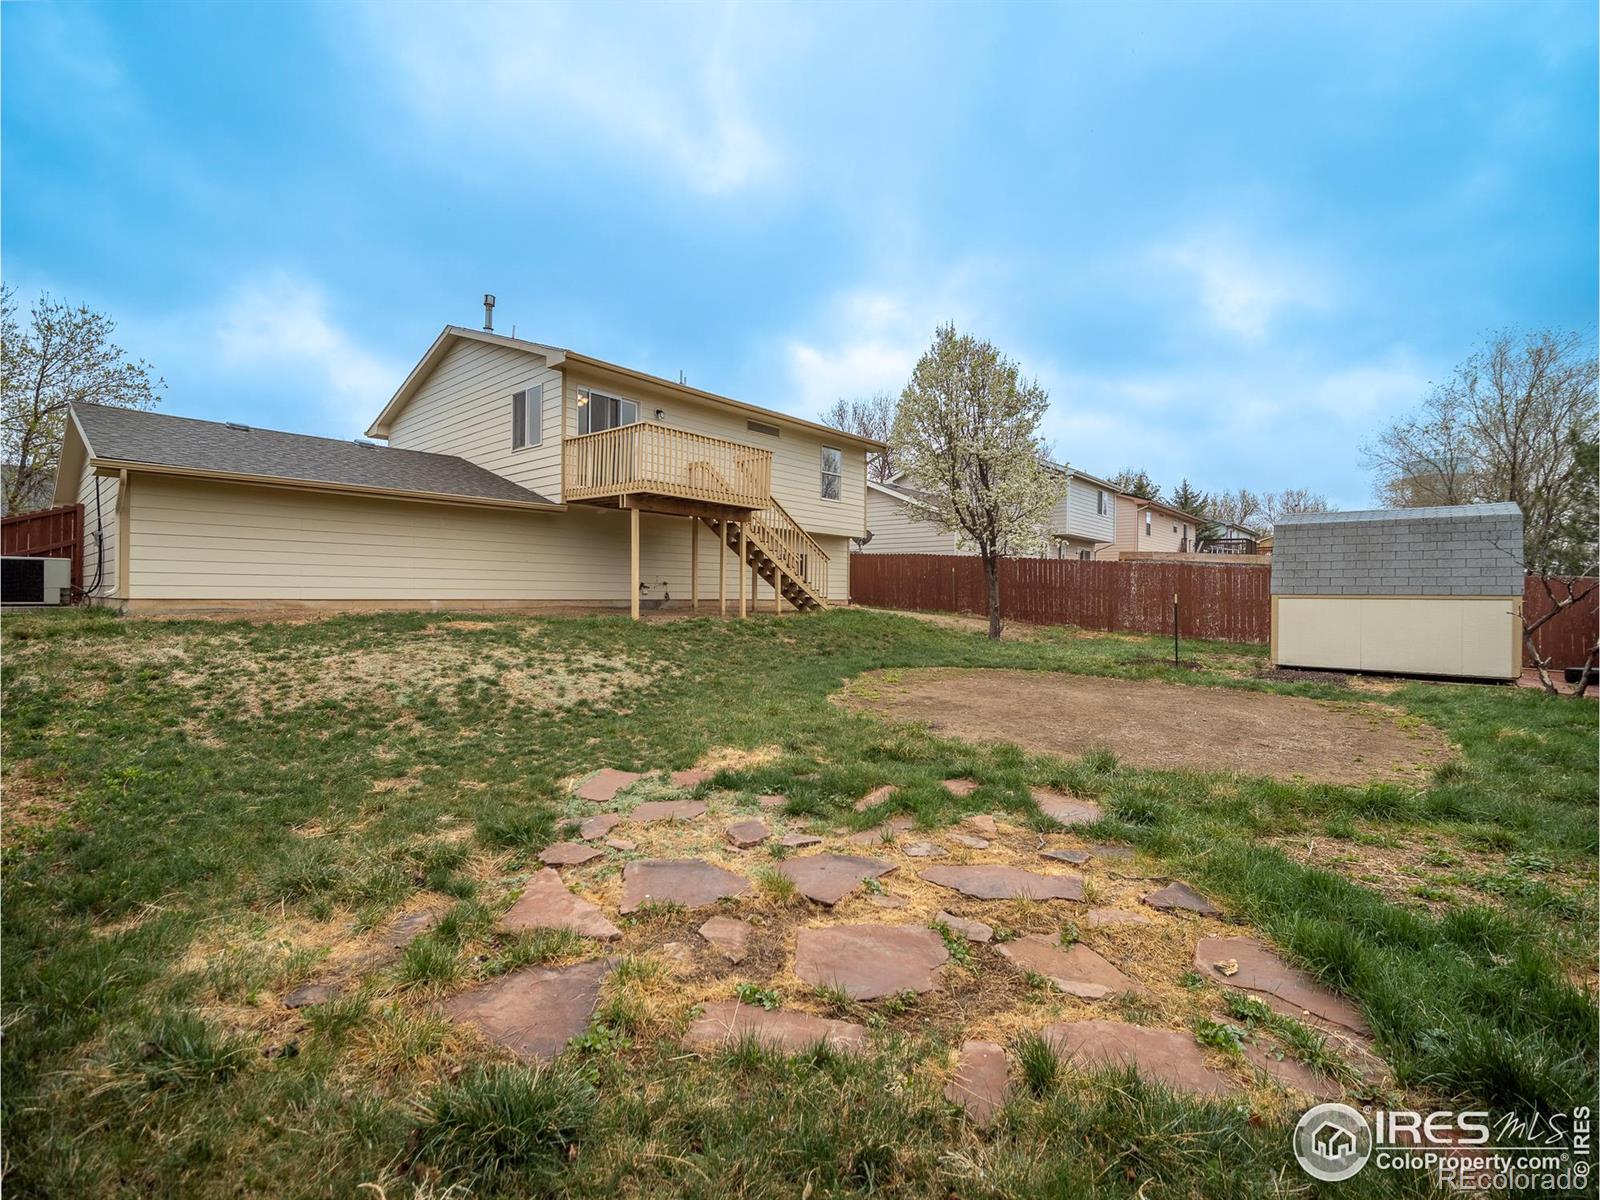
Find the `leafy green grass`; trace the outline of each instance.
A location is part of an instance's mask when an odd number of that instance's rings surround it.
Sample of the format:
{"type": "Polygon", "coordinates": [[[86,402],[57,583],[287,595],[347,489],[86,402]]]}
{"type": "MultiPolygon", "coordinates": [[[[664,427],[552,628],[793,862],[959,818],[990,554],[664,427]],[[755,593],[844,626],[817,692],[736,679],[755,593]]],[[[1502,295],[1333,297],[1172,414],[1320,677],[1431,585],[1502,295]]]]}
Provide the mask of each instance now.
{"type": "MultiPolygon", "coordinates": [[[[981,1141],[961,1123],[922,1064],[949,1049],[937,1040],[880,1032],[865,1059],[821,1053],[788,1060],[748,1049],[702,1060],[636,1037],[641,1018],[623,995],[602,1012],[574,1067],[538,1072],[470,1059],[427,1005],[460,982],[575,953],[560,937],[496,938],[473,868],[490,855],[502,873],[527,870],[572,812],[559,780],[600,765],[642,770],[685,768],[714,745],[777,746],[773,762],[721,772],[717,785],[787,795],[789,810],[860,829],[880,818],[849,807],[875,785],[896,784],[893,806],[933,828],[980,809],[1003,809],[1045,830],[1027,788],[1047,784],[1098,799],[1107,813],[1095,834],[1128,841],[1236,909],[1303,964],[1359,1001],[1404,1086],[1499,1107],[1566,1107],[1596,1093],[1596,1004],[1572,979],[1592,979],[1595,957],[1596,709],[1513,689],[1406,684],[1382,700],[1443,729],[1464,751],[1425,786],[1339,787],[1132,768],[1105,752],[1067,761],[957,743],[848,712],[827,700],[848,677],[879,667],[998,666],[1237,687],[1349,702],[1347,691],[1253,679],[1261,648],[1186,643],[1200,670],[1162,668],[1160,639],[1045,634],[1008,644],[884,614],[845,611],[804,619],[634,625],[614,618],[531,621],[394,614],[303,623],[121,622],[93,612],[6,619],[0,635],[6,661],[3,939],[5,1184],[21,1195],[348,1195],[370,1182],[392,1195],[461,1183],[481,1195],[1021,1195],[1268,1196],[1298,1175],[1281,1120],[1171,1098],[1132,1080],[1096,1087],[1020,1045],[1025,1092],[981,1141]],[[248,1019],[256,993],[311,969],[306,952],[274,941],[285,918],[375,925],[424,891],[454,906],[374,987],[305,1013],[296,1053],[266,1054],[248,1019]],[[1427,895],[1390,894],[1360,877],[1365,852],[1405,857],[1427,895]],[[489,654],[537,665],[534,691],[491,687],[458,665],[489,654]],[[369,687],[328,686],[324,663],[392,655],[403,668],[369,687]],[[1307,837],[1349,848],[1351,869],[1307,868],[1284,850],[1307,837]],[[954,798],[939,783],[960,775],[980,781],[978,794],[954,798]],[[602,699],[584,690],[609,680],[626,684],[602,699]]],[[[1351,1194],[1422,1194],[1418,1180],[1363,1173],[1351,1194]]]]}

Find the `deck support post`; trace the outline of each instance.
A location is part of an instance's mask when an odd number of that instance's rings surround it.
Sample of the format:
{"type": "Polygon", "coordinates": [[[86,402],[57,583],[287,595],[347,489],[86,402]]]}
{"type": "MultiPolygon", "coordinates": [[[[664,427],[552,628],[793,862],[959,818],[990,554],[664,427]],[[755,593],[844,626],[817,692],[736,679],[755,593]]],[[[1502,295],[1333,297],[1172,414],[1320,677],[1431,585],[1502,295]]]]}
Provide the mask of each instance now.
{"type": "Polygon", "coordinates": [[[728,547],[726,543],[727,529],[727,523],[724,519],[716,530],[718,543],[718,599],[719,615],[725,617],[727,613],[726,575],[728,547]]]}
{"type": "Polygon", "coordinates": [[[756,565],[752,556],[750,564],[750,587],[751,609],[752,615],[756,611],[759,579],[756,565]]]}
{"type": "MultiPolygon", "coordinates": [[[[738,555],[736,566],[738,593],[738,615],[742,620],[746,615],[746,607],[743,565],[746,549],[746,539],[744,523],[739,524],[738,555]]],[[[753,605],[754,597],[752,592],[751,600],[753,605]]]]}
{"type": "Polygon", "coordinates": [[[773,611],[775,616],[781,614],[781,588],[783,580],[783,572],[775,567],[773,584],[774,594],[774,606],[773,611]]]}
{"type": "Polygon", "coordinates": [[[700,519],[696,517],[691,517],[691,537],[690,541],[691,561],[691,610],[698,612],[699,602],[698,561],[699,559],[698,550],[700,519]]]}
{"type": "Polygon", "coordinates": [[[631,618],[637,622],[640,618],[640,556],[641,512],[638,507],[631,507],[630,512],[630,604],[631,618]]]}

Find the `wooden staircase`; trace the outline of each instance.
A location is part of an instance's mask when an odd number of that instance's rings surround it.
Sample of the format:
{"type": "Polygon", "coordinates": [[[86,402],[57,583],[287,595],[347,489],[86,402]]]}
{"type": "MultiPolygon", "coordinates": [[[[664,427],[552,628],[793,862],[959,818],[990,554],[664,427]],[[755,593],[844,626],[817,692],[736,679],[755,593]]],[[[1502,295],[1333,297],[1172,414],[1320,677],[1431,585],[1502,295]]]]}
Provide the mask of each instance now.
{"type": "Polygon", "coordinates": [[[786,601],[800,612],[827,609],[827,588],[829,557],[815,540],[798,525],[775,498],[769,497],[767,507],[750,513],[744,522],[732,517],[701,517],[702,521],[738,556],[743,542],[742,566],[751,568],[786,601]]]}

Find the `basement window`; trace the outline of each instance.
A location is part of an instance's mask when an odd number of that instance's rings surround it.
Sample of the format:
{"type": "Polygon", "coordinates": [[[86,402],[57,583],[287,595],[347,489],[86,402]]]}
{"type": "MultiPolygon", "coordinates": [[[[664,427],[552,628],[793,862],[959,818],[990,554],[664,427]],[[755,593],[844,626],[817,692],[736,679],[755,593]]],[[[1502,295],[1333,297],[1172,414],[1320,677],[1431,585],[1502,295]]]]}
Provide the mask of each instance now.
{"type": "Polygon", "coordinates": [[[842,499],[842,451],[836,448],[823,446],[821,453],[821,498],[836,501],[842,499]]]}

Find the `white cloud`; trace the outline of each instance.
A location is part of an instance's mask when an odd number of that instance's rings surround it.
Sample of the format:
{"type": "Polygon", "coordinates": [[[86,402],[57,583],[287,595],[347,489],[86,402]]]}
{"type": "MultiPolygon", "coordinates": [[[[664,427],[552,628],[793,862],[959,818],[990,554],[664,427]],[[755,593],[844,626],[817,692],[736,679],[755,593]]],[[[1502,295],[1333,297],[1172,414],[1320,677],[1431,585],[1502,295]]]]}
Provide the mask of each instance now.
{"type": "Polygon", "coordinates": [[[463,139],[491,135],[506,156],[551,154],[553,140],[563,135],[575,147],[594,140],[619,166],[652,161],[692,190],[715,195],[770,180],[781,168],[782,154],[756,116],[750,98],[753,83],[780,55],[788,35],[780,9],[701,5],[594,6],[571,8],[550,4],[459,5],[444,12],[428,5],[386,5],[363,8],[363,31],[397,76],[399,94],[435,132],[453,145],[463,139]]]}
{"type": "Polygon", "coordinates": [[[1158,248],[1155,252],[1157,262],[1175,270],[1193,287],[1211,324],[1249,342],[1265,338],[1274,319],[1286,308],[1321,308],[1329,302],[1329,282],[1325,273],[1280,253],[1244,249],[1231,239],[1213,234],[1158,248]]]}
{"type": "Polygon", "coordinates": [[[247,281],[226,298],[212,333],[221,367],[230,372],[269,372],[287,388],[302,389],[310,403],[320,406],[328,417],[345,430],[360,431],[375,416],[405,376],[407,365],[390,361],[360,344],[330,318],[327,296],[318,285],[291,275],[276,272],[247,281]]]}

